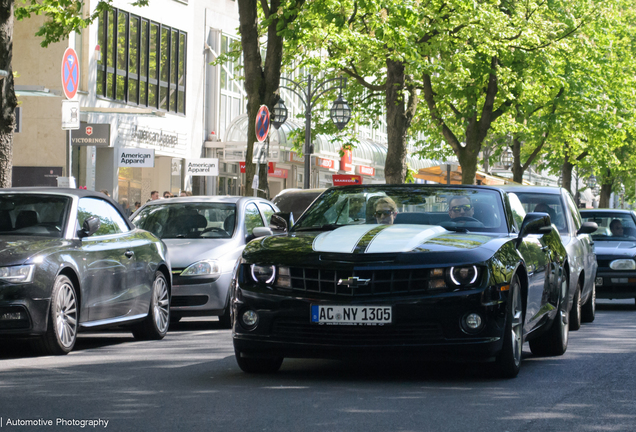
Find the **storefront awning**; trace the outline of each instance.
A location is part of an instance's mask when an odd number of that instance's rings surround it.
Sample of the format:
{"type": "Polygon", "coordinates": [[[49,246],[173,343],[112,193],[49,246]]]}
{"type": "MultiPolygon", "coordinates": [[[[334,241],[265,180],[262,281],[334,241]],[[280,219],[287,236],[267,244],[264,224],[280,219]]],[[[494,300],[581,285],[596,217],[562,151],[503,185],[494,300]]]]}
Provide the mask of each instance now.
{"type": "MultiPolygon", "coordinates": [[[[413,177],[420,179],[434,182],[442,184],[462,184],[462,168],[457,164],[440,164],[438,165],[419,169],[413,177]]],[[[483,172],[477,171],[476,176],[476,180],[478,184],[495,186],[509,184],[518,184],[512,180],[488,174],[483,172]]]]}

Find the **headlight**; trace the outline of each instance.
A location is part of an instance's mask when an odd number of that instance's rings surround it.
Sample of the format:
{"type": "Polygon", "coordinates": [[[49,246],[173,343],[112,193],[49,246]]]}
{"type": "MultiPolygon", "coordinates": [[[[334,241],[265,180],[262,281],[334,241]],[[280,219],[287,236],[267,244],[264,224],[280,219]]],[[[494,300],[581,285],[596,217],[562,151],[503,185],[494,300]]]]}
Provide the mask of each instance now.
{"type": "Polygon", "coordinates": [[[180,276],[206,276],[219,277],[221,273],[220,267],[218,262],[214,260],[203,260],[193,264],[188,267],[182,272],[180,276]]]}
{"type": "Polygon", "coordinates": [[[276,275],[275,266],[271,265],[262,265],[252,264],[250,268],[252,277],[255,282],[260,283],[271,284],[274,280],[276,275]]]}
{"type": "Polygon", "coordinates": [[[636,262],[632,259],[617,259],[619,260],[615,260],[610,263],[610,268],[614,270],[632,270],[636,269],[636,262]]]}
{"type": "Polygon", "coordinates": [[[449,270],[449,277],[452,282],[454,286],[467,286],[471,285],[475,283],[478,277],[478,271],[477,267],[473,265],[474,266],[451,267],[449,270]]]}
{"type": "Polygon", "coordinates": [[[23,266],[0,267],[0,280],[2,280],[13,283],[28,283],[32,282],[33,278],[34,271],[35,265],[21,265],[23,266]]]}

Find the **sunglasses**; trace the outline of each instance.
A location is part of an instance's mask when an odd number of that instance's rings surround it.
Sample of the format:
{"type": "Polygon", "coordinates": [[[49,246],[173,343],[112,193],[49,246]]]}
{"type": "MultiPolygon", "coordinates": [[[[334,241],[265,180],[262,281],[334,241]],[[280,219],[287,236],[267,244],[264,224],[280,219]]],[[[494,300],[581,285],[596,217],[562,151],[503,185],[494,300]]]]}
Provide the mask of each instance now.
{"type": "Polygon", "coordinates": [[[454,212],[459,212],[463,210],[465,212],[471,211],[472,205],[460,205],[458,206],[452,206],[450,210],[454,212]]]}
{"type": "Polygon", "coordinates": [[[392,210],[379,210],[375,212],[375,216],[378,217],[385,217],[390,215],[394,213],[394,211],[392,210]]]}

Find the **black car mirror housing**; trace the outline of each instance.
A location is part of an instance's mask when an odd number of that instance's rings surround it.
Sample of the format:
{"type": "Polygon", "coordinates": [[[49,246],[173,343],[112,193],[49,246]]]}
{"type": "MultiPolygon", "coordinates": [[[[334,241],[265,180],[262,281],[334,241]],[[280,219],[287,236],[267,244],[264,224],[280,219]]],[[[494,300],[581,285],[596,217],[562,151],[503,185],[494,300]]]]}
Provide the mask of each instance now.
{"type": "Polygon", "coordinates": [[[101,222],[98,218],[94,216],[90,216],[83,222],[82,229],[78,231],[78,235],[80,238],[89,237],[99,230],[100,226],[101,226],[101,222]]]}
{"type": "Polygon", "coordinates": [[[293,217],[292,213],[276,212],[271,217],[269,227],[272,231],[277,232],[287,232],[293,225],[293,217]]]}
{"type": "Polygon", "coordinates": [[[546,234],[552,231],[550,216],[549,214],[540,212],[533,212],[526,215],[522,223],[518,237],[519,241],[529,234],[546,234]]]}
{"type": "Polygon", "coordinates": [[[598,230],[598,225],[596,222],[589,221],[585,222],[584,222],[577,232],[577,235],[582,234],[591,234],[598,230]]]}

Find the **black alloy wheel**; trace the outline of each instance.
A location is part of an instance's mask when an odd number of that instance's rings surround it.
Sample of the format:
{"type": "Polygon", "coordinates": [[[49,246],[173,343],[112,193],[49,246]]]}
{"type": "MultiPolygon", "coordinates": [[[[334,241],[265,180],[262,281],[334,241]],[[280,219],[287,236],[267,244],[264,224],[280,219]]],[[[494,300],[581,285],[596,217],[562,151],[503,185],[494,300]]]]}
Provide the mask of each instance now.
{"type": "Polygon", "coordinates": [[[595,282],[592,286],[592,291],[586,303],[582,307],[582,313],[581,318],[583,323],[589,323],[593,322],[595,318],[596,302],[596,293],[595,282]]]}
{"type": "Polygon", "coordinates": [[[581,304],[581,292],[582,288],[580,280],[577,283],[576,290],[574,294],[572,306],[570,313],[569,322],[570,330],[573,331],[579,330],[581,326],[582,305],[581,304]]]}
{"type": "Polygon", "coordinates": [[[533,354],[537,356],[559,356],[564,354],[567,349],[569,337],[569,315],[567,309],[568,281],[568,274],[565,272],[561,285],[561,296],[557,313],[549,330],[537,338],[529,341],[530,348],[533,354]]]}
{"type": "Polygon", "coordinates": [[[506,322],[504,332],[503,345],[501,353],[497,356],[495,364],[496,372],[501,378],[513,378],[517,376],[521,365],[523,345],[523,326],[525,313],[523,309],[523,303],[521,295],[521,287],[519,277],[515,275],[510,285],[509,296],[506,309],[506,322]]]}

